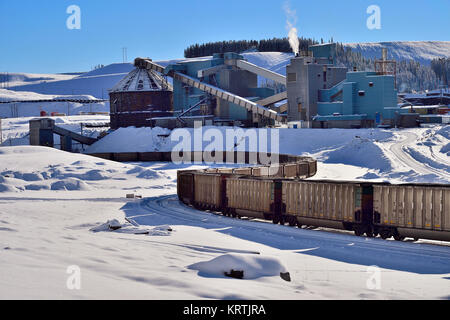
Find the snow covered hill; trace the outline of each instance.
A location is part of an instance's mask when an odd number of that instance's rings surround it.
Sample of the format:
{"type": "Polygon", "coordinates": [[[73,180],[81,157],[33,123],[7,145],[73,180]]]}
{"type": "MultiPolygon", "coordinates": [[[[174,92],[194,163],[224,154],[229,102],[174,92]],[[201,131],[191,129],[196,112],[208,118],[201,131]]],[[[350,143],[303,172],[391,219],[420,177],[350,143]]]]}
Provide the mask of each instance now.
{"type": "Polygon", "coordinates": [[[108,90],[110,89],[116,84],[127,74],[134,68],[133,64],[127,63],[124,64],[120,63],[118,64],[112,64],[100,69],[95,70],[81,75],[62,80],[42,82],[26,85],[22,84],[17,86],[13,86],[9,85],[9,90],[34,92],[42,94],[55,95],[90,95],[100,99],[108,99],[108,90]]]}
{"type": "Polygon", "coordinates": [[[380,58],[382,53],[382,48],[384,47],[388,49],[388,56],[390,59],[401,60],[414,60],[423,64],[429,65],[433,59],[446,57],[450,57],[450,41],[414,41],[410,42],[404,41],[398,41],[396,42],[364,43],[356,43],[346,44],[346,46],[351,48],[352,50],[360,52],[365,58],[380,58]]]}
{"type": "Polygon", "coordinates": [[[47,82],[69,80],[74,78],[78,76],[75,74],[39,74],[17,73],[2,73],[0,76],[0,83],[2,84],[2,88],[6,86],[9,88],[18,86],[22,86],[43,83],[47,82]]]}
{"type": "MultiPolygon", "coordinates": [[[[105,102],[102,102],[90,104],[82,104],[74,102],[50,102],[30,103],[26,102],[14,103],[8,103],[0,104],[0,118],[9,118],[32,117],[40,116],[40,111],[46,111],[49,115],[53,112],[62,113],[72,115],[77,115],[81,112],[109,112],[109,101],[105,102]]],[[[63,99],[84,100],[94,100],[98,98],[90,95],[54,95],[40,94],[35,92],[19,91],[0,89],[0,102],[17,101],[42,100],[59,100],[63,99]]],[[[66,81],[58,81],[63,83],[66,81]]]]}

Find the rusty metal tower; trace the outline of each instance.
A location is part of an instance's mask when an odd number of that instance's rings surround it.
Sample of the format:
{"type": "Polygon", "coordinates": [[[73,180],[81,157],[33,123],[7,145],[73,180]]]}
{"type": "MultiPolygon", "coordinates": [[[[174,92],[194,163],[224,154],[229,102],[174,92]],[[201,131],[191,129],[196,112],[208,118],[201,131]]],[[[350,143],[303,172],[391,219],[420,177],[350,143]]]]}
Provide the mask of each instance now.
{"type": "Polygon", "coordinates": [[[397,62],[394,60],[388,60],[387,57],[388,53],[387,52],[387,48],[383,48],[382,51],[382,56],[381,60],[377,59],[374,63],[375,67],[375,72],[379,75],[390,75],[394,76],[395,89],[396,88],[397,90],[397,62]]]}

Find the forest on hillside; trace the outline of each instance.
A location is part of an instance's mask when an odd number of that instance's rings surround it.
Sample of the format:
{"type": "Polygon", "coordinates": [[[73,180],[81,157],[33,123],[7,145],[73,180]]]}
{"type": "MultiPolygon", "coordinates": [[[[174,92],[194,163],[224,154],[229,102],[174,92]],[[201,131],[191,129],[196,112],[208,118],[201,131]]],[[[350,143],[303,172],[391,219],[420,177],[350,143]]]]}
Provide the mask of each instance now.
{"type": "MultiPolygon", "coordinates": [[[[429,90],[436,89],[443,85],[449,87],[450,71],[450,56],[449,58],[437,59],[433,60],[430,66],[421,64],[413,60],[402,60],[397,62],[397,86],[400,92],[408,92],[429,90]]],[[[254,40],[237,40],[214,42],[190,45],[185,51],[184,54],[186,58],[191,58],[205,56],[209,56],[215,53],[235,52],[239,53],[255,51],[262,52],[292,52],[289,42],[287,38],[272,38],[274,39],[254,40]]],[[[366,58],[360,53],[352,50],[341,43],[337,43],[337,65],[346,67],[350,69],[355,68],[362,71],[374,71],[374,59],[366,58]]],[[[315,44],[324,43],[324,39],[318,40],[307,38],[299,38],[299,51],[307,51],[309,46],[315,44]]]]}

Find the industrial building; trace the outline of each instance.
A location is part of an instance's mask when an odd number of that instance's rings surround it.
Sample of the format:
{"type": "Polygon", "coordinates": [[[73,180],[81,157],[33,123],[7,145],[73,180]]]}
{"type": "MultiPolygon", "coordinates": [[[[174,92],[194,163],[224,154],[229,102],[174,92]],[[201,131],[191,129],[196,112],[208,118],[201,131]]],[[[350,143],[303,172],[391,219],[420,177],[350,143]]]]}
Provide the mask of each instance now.
{"type": "Polygon", "coordinates": [[[168,115],[172,110],[172,88],[168,81],[161,75],[156,72],[142,68],[135,68],[114,87],[110,91],[110,110],[111,128],[114,129],[131,126],[140,127],[149,126],[148,119],[157,116],[168,115]]]}
{"type": "Polygon", "coordinates": [[[336,43],[311,46],[307,52],[303,52],[292,59],[285,69],[287,77],[247,62],[241,55],[234,53],[215,54],[211,57],[185,60],[162,67],[150,59],[136,58],[135,63],[136,69],[126,77],[110,92],[111,106],[111,124],[113,129],[126,126],[158,126],[170,128],[192,126],[195,120],[210,125],[229,125],[249,127],[273,126],[288,122],[291,127],[302,128],[363,128],[381,126],[395,126],[401,123],[411,125],[416,123],[416,115],[398,107],[396,84],[396,62],[387,60],[387,52],[383,50],[383,57],[375,62],[375,72],[359,71],[336,66],[336,43]],[[271,80],[285,88],[285,92],[276,92],[272,88],[258,87],[258,76],[271,80]],[[172,86],[165,78],[172,78],[172,86]]]}
{"type": "Polygon", "coordinates": [[[340,68],[334,66],[336,51],[336,45],[332,45],[312,46],[308,52],[303,52],[298,56],[292,59],[286,70],[287,78],[288,112],[288,121],[293,122],[301,122],[303,127],[311,127],[312,118],[317,115],[320,90],[329,90],[330,98],[337,99],[341,92],[340,87],[345,78],[347,72],[347,68],[340,68]]]}
{"type": "Polygon", "coordinates": [[[331,44],[310,46],[310,51],[293,59],[287,67],[288,89],[288,118],[290,122],[298,122],[298,127],[315,128],[363,128],[374,127],[379,125],[394,126],[401,110],[397,105],[397,91],[395,87],[395,62],[386,60],[386,56],[376,62],[375,68],[380,70],[373,72],[354,71],[348,72],[347,68],[335,67],[336,44],[331,44]]]}

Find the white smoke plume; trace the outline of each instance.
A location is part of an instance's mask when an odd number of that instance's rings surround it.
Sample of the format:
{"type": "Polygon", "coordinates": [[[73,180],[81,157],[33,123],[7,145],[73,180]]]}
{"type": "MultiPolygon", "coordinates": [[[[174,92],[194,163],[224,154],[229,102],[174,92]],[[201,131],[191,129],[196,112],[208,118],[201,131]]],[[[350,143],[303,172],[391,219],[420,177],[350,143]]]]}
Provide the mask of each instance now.
{"type": "Polygon", "coordinates": [[[297,18],[296,11],[291,9],[289,1],[288,1],[283,4],[283,9],[286,15],[286,27],[289,32],[288,33],[288,37],[290,45],[295,55],[299,55],[299,44],[298,31],[296,27],[295,26],[297,23],[297,18]]]}

